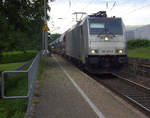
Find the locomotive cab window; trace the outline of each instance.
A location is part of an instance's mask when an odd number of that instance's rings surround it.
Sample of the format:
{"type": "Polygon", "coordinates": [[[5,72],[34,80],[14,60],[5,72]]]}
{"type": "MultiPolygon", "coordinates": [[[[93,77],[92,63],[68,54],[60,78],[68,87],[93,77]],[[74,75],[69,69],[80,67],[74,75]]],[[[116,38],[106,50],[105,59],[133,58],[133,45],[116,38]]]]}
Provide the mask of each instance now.
{"type": "Polygon", "coordinates": [[[103,32],[105,27],[105,24],[103,23],[90,23],[90,30],[91,34],[96,34],[100,32],[103,32]]]}
{"type": "Polygon", "coordinates": [[[108,29],[108,33],[109,32],[116,35],[122,35],[123,33],[122,25],[120,21],[116,20],[116,22],[114,21],[108,21],[106,25],[106,29],[108,29]]]}
{"type": "Polygon", "coordinates": [[[96,28],[100,29],[98,28],[103,29],[104,29],[104,24],[100,23],[91,23],[90,26],[91,29],[96,28]]]}
{"type": "Polygon", "coordinates": [[[122,25],[121,20],[122,19],[100,19],[96,18],[98,19],[89,19],[89,22],[90,34],[94,35],[99,34],[104,34],[108,33],[106,34],[122,35],[123,33],[122,25]]]}

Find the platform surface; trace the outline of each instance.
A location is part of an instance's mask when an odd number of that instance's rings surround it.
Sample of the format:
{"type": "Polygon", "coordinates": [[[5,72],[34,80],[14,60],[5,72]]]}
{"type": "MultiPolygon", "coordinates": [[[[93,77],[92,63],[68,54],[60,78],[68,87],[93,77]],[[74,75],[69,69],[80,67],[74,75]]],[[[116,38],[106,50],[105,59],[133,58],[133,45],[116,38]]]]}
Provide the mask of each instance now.
{"type": "Polygon", "coordinates": [[[39,89],[40,96],[39,99],[39,104],[37,104],[33,118],[96,118],[100,117],[96,113],[91,106],[68,78],[68,75],[73,79],[75,83],[79,86],[84,93],[89,99],[96,107],[102,115],[102,117],[109,118],[148,118],[148,117],[126,102],[106,88],[98,83],[94,80],[88,76],[72,65],[60,56],[54,55],[54,57],[49,57],[48,60],[47,64],[48,66],[45,72],[41,82],[41,86],[39,89]]]}

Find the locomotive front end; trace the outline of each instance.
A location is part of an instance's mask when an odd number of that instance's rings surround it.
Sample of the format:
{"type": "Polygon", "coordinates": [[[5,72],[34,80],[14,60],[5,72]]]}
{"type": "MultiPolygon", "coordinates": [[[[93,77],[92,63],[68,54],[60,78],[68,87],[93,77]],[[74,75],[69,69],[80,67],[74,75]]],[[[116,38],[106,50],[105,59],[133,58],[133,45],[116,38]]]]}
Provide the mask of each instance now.
{"type": "Polygon", "coordinates": [[[107,67],[125,64],[127,62],[126,49],[126,44],[125,29],[124,25],[121,19],[122,18],[118,18],[112,17],[113,18],[101,17],[89,17],[88,21],[89,33],[89,39],[88,44],[89,48],[88,52],[88,56],[87,60],[89,64],[99,66],[107,67]]]}

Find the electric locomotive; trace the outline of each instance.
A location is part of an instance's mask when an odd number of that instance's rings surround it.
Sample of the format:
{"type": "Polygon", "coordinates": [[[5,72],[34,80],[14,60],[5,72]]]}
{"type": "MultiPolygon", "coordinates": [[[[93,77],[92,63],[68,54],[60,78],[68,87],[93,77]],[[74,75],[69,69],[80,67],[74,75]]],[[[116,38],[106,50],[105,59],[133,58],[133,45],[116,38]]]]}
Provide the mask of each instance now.
{"type": "Polygon", "coordinates": [[[116,66],[121,66],[127,63],[126,44],[126,33],[124,24],[121,18],[113,17],[107,17],[107,15],[105,11],[100,11],[100,12],[90,15],[86,17],[85,18],[70,29],[65,32],[61,38],[61,42],[62,42],[64,46],[63,49],[65,51],[65,55],[71,59],[84,66],[90,68],[108,68],[116,66]]]}

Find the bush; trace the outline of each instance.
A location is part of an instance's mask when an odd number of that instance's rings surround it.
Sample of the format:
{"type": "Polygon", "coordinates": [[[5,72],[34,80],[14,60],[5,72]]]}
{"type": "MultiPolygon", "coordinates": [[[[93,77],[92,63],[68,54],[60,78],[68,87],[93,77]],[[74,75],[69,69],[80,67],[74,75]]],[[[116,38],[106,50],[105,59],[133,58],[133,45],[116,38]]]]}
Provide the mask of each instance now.
{"type": "MultiPolygon", "coordinates": [[[[0,108],[0,118],[24,118],[24,115],[27,109],[28,99],[1,99],[0,102],[0,106],[3,106],[1,107],[0,108]]],[[[12,75],[9,77],[5,75],[5,95],[8,96],[16,96],[14,95],[18,96],[27,95],[28,91],[28,86],[27,73],[20,73],[16,75],[12,75]]]]}
{"type": "Polygon", "coordinates": [[[11,63],[22,62],[27,61],[35,57],[37,53],[37,51],[27,51],[26,53],[17,51],[18,52],[6,52],[2,54],[2,59],[0,63],[3,64],[7,63],[11,63]]]}
{"type": "Polygon", "coordinates": [[[127,41],[127,49],[132,49],[139,48],[143,48],[150,47],[150,40],[144,39],[138,39],[134,40],[131,40],[127,41]]]}
{"type": "Polygon", "coordinates": [[[12,100],[8,99],[3,99],[0,101],[0,105],[2,106],[0,109],[0,118],[24,118],[24,114],[25,114],[27,108],[28,100],[26,99],[10,99],[12,100]]]}

